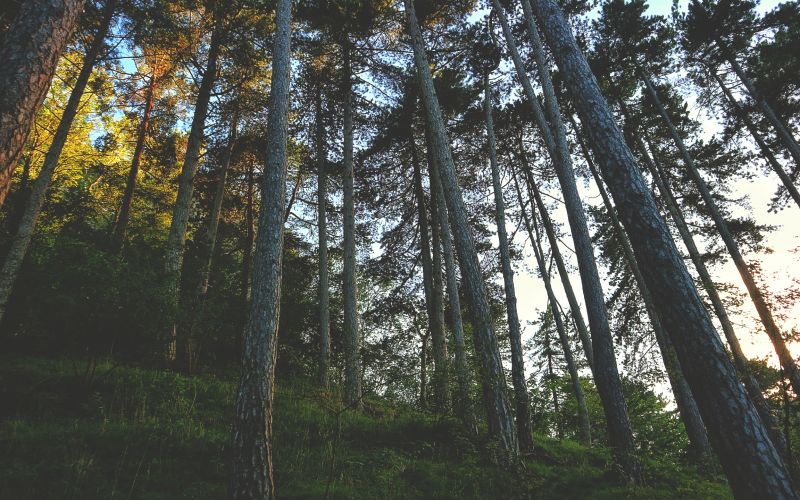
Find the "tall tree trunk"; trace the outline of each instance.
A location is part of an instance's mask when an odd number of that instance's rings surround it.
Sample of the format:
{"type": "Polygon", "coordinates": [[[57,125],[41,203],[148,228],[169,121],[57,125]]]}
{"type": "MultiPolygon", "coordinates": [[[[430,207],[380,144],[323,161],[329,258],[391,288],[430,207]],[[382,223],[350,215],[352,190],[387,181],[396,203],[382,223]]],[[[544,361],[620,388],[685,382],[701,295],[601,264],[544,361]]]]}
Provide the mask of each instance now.
{"type": "Polygon", "coordinates": [[[122,248],[128,225],[142,156],[149,128],[151,116],[155,104],[156,78],[155,69],[150,77],[146,92],[143,112],[137,134],[137,138],[122,200],[112,229],[111,240],[111,251],[117,252],[122,248]]]}
{"type": "Polygon", "coordinates": [[[494,128],[491,91],[488,72],[483,75],[485,122],[488,152],[492,177],[495,206],[495,218],[499,243],[499,251],[503,276],[510,345],[511,349],[512,381],[515,397],[516,421],[520,450],[524,452],[531,451],[533,446],[529,397],[525,374],[524,357],[514,281],[514,274],[511,261],[505,217],[505,207],[496,150],[496,142],[494,128]]]}
{"type": "MultiPolygon", "coordinates": [[[[547,150],[554,163],[558,163],[558,159],[555,140],[551,131],[544,112],[534,91],[525,66],[519,54],[506,14],[498,0],[492,0],[502,28],[508,49],[512,57],[518,79],[522,86],[533,114],[534,120],[539,129],[547,150]]],[[[558,258],[557,262],[559,273],[564,284],[572,312],[579,326],[579,332],[589,365],[594,369],[594,348],[589,336],[589,331],[586,327],[571,285],[567,284],[568,280],[562,259],[558,258]]],[[[552,247],[556,249],[557,245],[553,244],[552,238],[556,236],[552,228],[548,230],[548,236],[551,240],[552,247]]],[[[522,149],[522,139],[520,135],[520,146],[522,149]]],[[[525,156],[521,148],[520,155],[525,156]]],[[[526,171],[529,170],[526,162],[526,171]]],[[[549,223],[545,222],[546,228],[549,223]]]]}
{"type": "Polygon", "coordinates": [[[747,113],[736,99],[722,78],[713,70],[709,68],[708,72],[718,84],[724,95],[727,101],[734,109],[736,114],[740,117],[759,148],[762,154],[772,169],[777,175],[795,203],[800,207],[800,193],[789,176],[775,157],[747,113]]]}
{"type": "MultiPolygon", "coordinates": [[[[421,166],[413,132],[410,127],[408,133],[412,162],[420,239],[420,246],[425,300],[429,331],[432,338],[434,349],[434,374],[433,379],[435,407],[436,411],[445,411],[447,404],[447,380],[446,347],[444,336],[443,323],[440,313],[442,305],[441,300],[437,301],[436,286],[441,287],[441,278],[437,283],[432,255],[431,241],[432,227],[428,222],[428,212],[422,179],[421,166]]],[[[430,141],[428,141],[428,163],[432,162],[432,154],[430,150],[430,141]]]]}
{"type": "Polygon", "coordinates": [[[74,85],[40,172],[34,184],[7,255],[0,274],[0,323],[4,316],[6,306],[29,246],[41,208],[45,200],[47,192],[71,127],[80,106],[80,102],[102,49],[116,6],[116,0],[109,0],[104,9],[102,21],[84,58],[83,64],[74,85]]]}
{"type": "Polygon", "coordinates": [[[640,292],[660,350],[666,371],[681,418],[687,433],[694,456],[702,461],[710,459],[712,452],[707,433],[696,403],[684,376],[674,349],[662,325],[654,304],[652,295],[647,287],[629,242],[589,151],[572,116],[569,116],[582,152],[601,196],[605,208],[611,220],[614,233],[623,250],[623,254],[640,292]]]}
{"type": "MultiPolygon", "coordinates": [[[[544,343],[547,359],[548,376],[551,386],[551,392],[553,403],[554,413],[556,416],[555,420],[556,430],[556,434],[559,439],[563,439],[563,427],[559,418],[560,412],[560,406],[556,384],[554,382],[556,378],[553,367],[553,351],[550,339],[550,334],[548,328],[550,326],[545,323],[545,334],[544,343]]],[[[553,304],[548,301],[548,308],[553,318],[556,313],[554,309],[553,304]]]]}
{"type": "Polygon", "coordinates": [[[631,242],[637,261],[649,263],[641,269],[658,309],[658,314],[675,347],[682,367],[699,407],[713,446],[726,472],[735,495],[741,498],[797,498],[787,470],[741,384],[696,290],[689,274],[650,193],[620,130],[617,126],[597,83],[560,9],[554,0],[534,0],[533,6],[574,103],[589,132],[592,146],[631,242]]]}
{"type": "Polygon", "coordinates": [[[420,377],[419,406],[423,409],[427,407],[427,360],[428,340],[430,335],[430,331],[418,331],[421,340],[420,355],[420,377]]]}
{"type": "Polygon", "coordinates": [[[436,205],[436,213],[438,217],[438,226],[441,237],[445,267],[446,284],[450,309],[450,319],[454,342],[455,369],[458,388],[456,392],[455,408],[458,415],[471,435],[477,435],[477,427],[469,389],[470,385],[469,369],[467,363],[459,290],[456,272],[456,265],[448,214],[438,168],[433,168],[430,173],[431,189],[435,196],[433,200],[436,205]]]}
{"type": "Polygon", "coordinates": [[[728,226],[711,194],[705,181],[700,174],[690,154],[661,101],[652,83],[647,75],[643,74],[643,80],[650,96],[655,103],[663,120],[669,129],[676,146],[683,159],[685,167],[694,181],[722,239],[745,285],[768,336],[789,379],[796,394],[800,394],[800,373],[793,357],[786,345],[783,335],[773,317],[771,310],[747,265],[736,242],[730,232],[728,226]]]}
{"type": "Polygon", "coordinates": [[[444,285],[442,273],[442,250],[438,211],[437,194],[433,189],[431,177],[433,171],[437,169],[433,164],[434,160],[433,155],[429,155],[429,183],[431,187],[431,201],[430,205],[431,215],[431,222],[430,227],[431,231],[432,277],[432,303],[436,329],[432,332],[435,366],[435,373],[437,393],[437,409],[446,414],[449,410],[450,397],[449,376],[449,360],[445,330],[444,307],[444,285]]]}
{"type": "Polygon", "coordinates": [[[320,356],[319,363],[319,384],[326,389],[329,385],[331,341],[330,336],[330,300],[328,258],[327,211],[327,157],[325,147],[325,132],[322,111],[322,101],[320,88],[318,89],[315,99],[315,150],[318,178],[317,199],[318,221],[319,283],[318,287],[319,327],[320,356]]]}
{"type": "Polygon", "coordinates": [[[447,134],[432,79],[422,36],[416,17],[413,0],[404,0],[407,28],[411,38],[418,81],[426,114],[426,122],[431,129],[434,155],[442,184],[464,285],[470,309],[476,349],[480,356],[482,378],[488,389],[486,400],[490,432],[499,440],[500,449],[510,456],[516,456],[519,451],[515,426],[507,392],[505,377],[496,336],[492,322],[491,312],[463,199],[449,145],[447,134]]]}
{"type": "Polygon", "coordinates": [[[0,146],[0,207],[9,192],[12,175],[24,146],[38,110],[44,101],[59,61],[72,35],[84,6],[84,0],[30,0],[21,3],[17,17],[6,33],[0,51],[0,146]]]}
{"type": "Polygon", "coordinates": [[[353,177],[353,117],[352,100],[351,49],[349,40],[345,40],[342,47],[344,55],[343,81],[344,121],[343,182],[343,201],[344,249],[343,266],[344,334],[346,355],[345,372],[345,389],[346,403],[352,407],[361,407],[361,383],[359,327],[357,309],[356,255],[355,232],[354,182],[353,177]]]}
{"type": "Polygon", "coordinates": [[[244,337],[243,366],[234,413],[230,497],[236,500],[267,500],[275,497],[271,449],[274,384],[274,371],[277,353],[284,226],[283,215],[285,195],[291,60],[291,0],[278,0],[276,7],[276,29],[273,43],[271,88],[268,107],[266,161],[262,183],[262,199],[253,271],[253,295],[244,337]]]}
{"type": "MultiPolygon", "coordinates": [[[[779,431],[769,405],[764,396],[760,386],[753,373],[737,337],[731,321],[719,294],[674,196],[662,172],[661,168],[649,154],[641,136],[637,136],[636,141],[647,168],[664,200],[671,217],[675,224],[710,300],[715,313],[720,323],[731,352],[735,368],[744,385],[747,392],[778,451],[785,457],[786,444],[782,435],[779,431]]],[[[628,117],[627,109],[622,102],[623,114],[628,117]]]]}
{"type": "MultiPolygon", "coordinates": [[[[591,444],[591,430],[589,417],[584,395],[577,368],[570,345],[566,329],[561,316],[557,311],[557,301],[552,286],[549,269],[545,266],[544,255],[541,244],[538,225],[535,232],[527,214],[516,172],[512,172],[513,180],[524,224],[530,240],[545,287],[551,311],[552,311],[567,366],[572,382],[578,408],[578,418],[580,427],[579,434],[581,441],[587,444],[591,444]]],[[[532,212],[535,219],[536,216],[536,208],[532,205],[532,212]]]]}
{"type": "Polygon", "coordinates": [[[255,195],[255,182],[254,161],[248,161],[246,201],[244,218],[245,224],[245,239],[243,251],[242,270],[242,294],[245,304],[249,303],[251,296],[251,276],[253,247],[255,242],[255,205],[254,201],[255,195]]]}
{"type": "MultiPolygon", "coordinates": [[[[610,443],[623,470],[636,482],[641,481],[641,472],[636,453],[626,404],[618,371],[602,286],[593,252],[593,248],[583,207],[575,180],[566,134],[540,37],[527,2],[522,0],[534,57],[543,91],[545,119],[534,113],[537,124],[543,136],[551,136],[546,142],[562,191],[576,254],[593,342],[594,377],[605,413],[610,443]]],[[[513,43],[513,37],[503,12],[500,17],[504,33],[509,44],[513,43]]],[[[528,100],[538,102],[535,95],[529,95],[528,100]]]]}
{"type": "MultiPolygon", "coordinates": [[[[775,112],[769,104],[764,96],[756,87],[754,83],[739,64],[735,56],[725,45],[721,40],[717,40],[717,45],[721,50],[723,55],[737,76],[744,85],[748,92],[764,115],[774,128],[777,135],[790,153],[795,163],[796,168],[800,168],[800,146],[788,127],[775,112]]],[[[795,392],[798,391],[790,377],[795,392]]]]}
{"type": "Polygon", "coordinates": [[[532,169],[527,159],[522,141],[523,136],[519,135],[519,149],[512,148],[512,152],[520,161],[523,167],[523,173],[532,193],[542,221],[551,249],[552,257],[555,262],[563,288],[565,292],[570,309],[589,366],[593,371],[593,349],[589,331],[584,320],[582,312],[570,280],[563,257],[559,248],[558,239],[551,219],[533,179],[532,169]]]}
{"type": "Polygon", "coordinates": [[[215,24],[210,43],[207,64],[203,73],[197,97],[182,170],[178,180],[178,193],[173,209],[172,218],[165,253],[165,282],[170,304],[170,323],[168,327],[167,360],[177,359],[179,368],[186,371],[190,368],[192,345],[186,335],[178,335],[177,326],[179,319],[180,285],[186,235],[194,187],[194,180],[199,164],[201,147],[203,142],[205,124],[212,90],[217,77],[219,52],[223,29],[222,11],[220,7],[215,14],[215,24]]]}

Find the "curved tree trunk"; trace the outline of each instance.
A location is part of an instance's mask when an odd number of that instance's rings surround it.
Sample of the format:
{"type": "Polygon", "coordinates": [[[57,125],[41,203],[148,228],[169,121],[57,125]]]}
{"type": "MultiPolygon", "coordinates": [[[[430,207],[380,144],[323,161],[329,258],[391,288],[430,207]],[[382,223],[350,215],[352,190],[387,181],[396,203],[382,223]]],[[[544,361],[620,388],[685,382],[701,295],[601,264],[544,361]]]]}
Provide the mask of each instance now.
{"type": "Polygon", "coordinates": [[[795,394],[800,394],[800,373],[793,357],[786,345],[783,335],[773,317],[772,312],[745,261],[736,242],[730,232],[728,226],[711,194],[706,182],[702,177],[678,132],[671,120],[648,76],[643,74],[643,80],[650,96],[656,105],[662,118],[669,129],[675,143],[683,159],[685,167],[694,181],[722,239],[736,266],[775,350],[782,366],[791,383],[795,394]]]}
{"type": "Polygon", "coordinates": [[[734,109],[737,115],[741,118],[749,132],[755,141],[762,154],[772,169],[777,175],[795,203],[800,207],[800,195],[790,176],[786,173],[782,166],[775,157],[747,113],[733,95],[728,87],[720,76],[713,70],[709,69],[709,73],[718,84],[728,102],[734,109]]]}
{"type": "Polygon", "coordinates": [[[554,0],[534,0],[533,6],[576,107],[590,134],[591,144],[617,207],[638,261],[649,263],[642,270],[645,281],[653,296],[659,316],[675,347],[682,367],[699,407],[713,446],[723,466],[735,495],[741,498],[797,498],[786,467],[768,435],[756,411],[740,383],[673,241],[628,147],[612,115],[596,81],[560,9],[554,0]]]}
{"type": "Polygon", "coordinates": [[[223,27],[219,9],[215,15],[215,26],[211,39],[206,67],[203,73],[196,101],[182,170],[178,180],[178,193],[173,209],[171,223],[166,246],[165,259],[165,281],[171,309],[167,335],[167,360],[177,359],[179,368],[187,372],[190,368],[192,355],[192,345],[186,335],[178,335],[177,326],[179,318],[180,285],[186,235],[194,186],[194,178],[198,169],[206,119],[212,90],[216,79],[221,38],[223,27]]]}
{"type": "Polygon", "coordinates": [[[496,150],[496,141],[494,132],[493,107],[488,73],[483,75],[485,121],[488,151],[493,184],[493,191],[495,203],[495,218],[499,243],[499,251],[504,282],[505,300],[511,350],[512,380],[515,397],[516,421],[520,450],[524,452],[533,450],[533,446],[529,397],[525,374],[524,357],[514,281],[514,274],[511,262],[508,237],[506,230],[505,207],[496,150]]]}
{"type": "Polygon", "coordinates": [[[315,142],[318,179],[317,198],[318,221],[319,281],[318,295],[319,309],[319,337],[320,347],[319,372],[318,376],[320,385],[326,389],[329,385],[331,341],[330,336],[330,312],[329,299],[330,295],[329,284],[327,225],[327,157],[325,149],[325,133],[322,112],[321,92],[318,90],[315,100],[315,142]]]}
{"type": "Polygon", "coordinates": [[[242,376],[240,380],[234,412],[230,496],[234,500],[267,500],[275,497],[271,449],[272,429],[272,409],[280,306],[286,172],[291,60],[291,0],[278,0],[276,8],[276,30],[273,43],[271,88],[268,109],[266,161],[262,183],[262,197],[253,273],[253,295],[244,336],[242,376]]]}
{"type": "Polygon", "coordinates": [[[137,135],[137,139],[133,154],[125,188],[118,213],[112,228],[111,245],[112,251],[117,252],[122,248],[130,218],[130,213],[134,196],[140,164],[149,128],[151,115],[155,104],[156,78],[154,70],[150,77],[146,92],[143,112],[137,135]]]}
{"type": "MultiPolygon", "coordinates": [[[[512,172],[513,179],[524,224],[529,237],[544,284],[548,298],[549,306],[554,318],[557,330],[575,394],[578,407],[578,418],[580,427],[579,434],[580,440],[587,444],[591,445],[591,430],[590,421],[584,395],[577,368],[570,345],[566,329],[561,316],[557,311],[557,301],[552,286],[549,270],[545,265],[538,225],[535,232],[527,214],[516,172],[512,172]]],[[[532,205],[532,212],[535,219],[536,216],[536,208],[532,205]]],[[[554,392],[554,401],[558,400],[554,392]]],[[[547,359],[552,369],[551,360],[547,359]]]]}
{"type": "Polygon", "coordinates": [[[344,233],[343,244],[344,248],[343,265],[344,333],[346,357],[345,368],[345,397],[347,405],[358,408],[361,404],[361,380],[359,328],[357,308],[355,221],[353,169],[353,124],[351,63],[349,41],[345,41],[343,46],[344,58],[344,76],[343,95],[344,107],[343,196],[343,217],[344,233]]]}
{"type": "Polygon", "coordinates": [[[449,299],[451,328],[453,333],[454,345],[455,368],[458,387],[456,392],[455,405],[456,412],[471,435],[477,435],[477,427],[472,402],[469,395],[470,379],[469,370],[467,362],[458,283],[456,273],[456,265],[447,209],[444,199],[444,194],[439,173],[437,168],[433,168],[430,173],[431,185],[431,190],[436,193],[434,200],[436,204],[436,213],[438,217],[438,227],[441,234],[448,299],[449,299]]]}
{"type": "MultiPolygon", "coordinates": [[[[636,453],[626,404],[618,371],[602,286],[593,252],[593,248],[583,207],[577,188],[566,136],[566,130],[562,119],[540,37],[527,2],[522,0],[532,49],[544,95],[544,113],[547,119],[542,119],[539,113],[533,113],[542,136],[551,136],[545,141],[557,175],[567,210],[568,219],[576,254],[593,343],[594,377],[605,413],[610,444],[614,450],[618,461],[627,475],[636,482],[641,481],[641,472],[636,453]]],[[[514,41],[504,13],[499,14],[507,42],[510,46],[514,41]]],[[[529,101],[539,103],[535,95],[528,95],[529,101]]],[[[519,79],[528,78],[523,71],[519,79]]]]}
{"type": "Polygon", "coordinates": [[[447,134],[430,72],[424,42],[416,17],[413,0],[404,0],[407,27],[413,49],[418,82],[426,114],[426,121],[431,130],[433,149],[444,193],[462,276],[471,313],[476,349],[480,356],[482,377],[487,389],[486,400],[490,431],[499,442],[501,450],[511,456],[516,456],[519,450],[513,416],[508,398],[505,377],[496,336],[492,322],[489,304],[465,207],[449,145],[447,134]]]}
{"type": "Polygon", "coordinates": [[[74,119],[77,114],[82,97],[103,46],[116,6],[116,0],[109,0],[105,7],[102,21],[84,58],[83,64],[74,85],[40,172],[33,185],[32,191],[27,201],[0,274],[0,323],[4,316],[6,306],[29,246],[41,208],[45,200],[47,192],[74,119]]]}
{"type": "Polygon", "coordinates": [[[12,175],[24,146],[38,110],[45,99],[58,63],[77,24],[84,5],[84,0],[30,0],[21,2],[17,17],[6,33],[0,51],[0,146],[0,207],[4,202],[10,188],[12,175]]]}

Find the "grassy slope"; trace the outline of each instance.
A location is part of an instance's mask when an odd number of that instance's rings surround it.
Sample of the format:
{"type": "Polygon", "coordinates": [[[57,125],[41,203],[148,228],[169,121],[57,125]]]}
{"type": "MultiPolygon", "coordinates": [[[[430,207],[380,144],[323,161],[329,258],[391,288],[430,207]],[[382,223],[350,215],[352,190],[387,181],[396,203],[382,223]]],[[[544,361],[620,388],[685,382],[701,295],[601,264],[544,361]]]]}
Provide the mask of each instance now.
{"type": "MultiPolygon", "coordinates": [[[[80,367],[69,362],[37,359],[0,360],[0,498],[82,498],[125,499],[225,498],[226,487],[226,457],[235,383],[207,377],[187,377],[152,370],[100,367],[89,390],[80,367]]],[[[274,423],[276,476],[279,498],[323,498],[327,490],[332,498],[729,498],[729,488],[717,478],[713,481],[700,480],[698,472],[676,464],[645,460],[647,487],[633,487],[620,483],[606,448],[588,449],[573,442],[537,438],[537,451],[519,467],[498,467],[481,458],[489,454],[462,433],[459,423],[369,400],[362,415],[340,410],[334,398],[307,388],[283,385],[278,388],[274,423]]]]}

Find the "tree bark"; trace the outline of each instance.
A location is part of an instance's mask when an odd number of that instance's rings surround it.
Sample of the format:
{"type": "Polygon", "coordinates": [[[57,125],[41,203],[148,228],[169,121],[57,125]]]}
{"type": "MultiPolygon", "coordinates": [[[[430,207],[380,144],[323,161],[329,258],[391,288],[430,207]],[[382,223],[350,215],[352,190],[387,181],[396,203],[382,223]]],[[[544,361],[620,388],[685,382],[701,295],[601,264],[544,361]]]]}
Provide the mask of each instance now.
{"type": "Polygon", "coordinates": [[[246,305],[251,299],[251,276],[253,247],[255,242],[255,205],[254,201],[255,195],[255,182],[254,161],[250,160],[248,166],[246,200],[244,219],[245,223],[245,239],[243,251],[242,270],[242,296],[246,305]]]}
{"type": "Polygon", "coordinates": [[[492,322],[491,313],[473,239],[470,232],[466,209],[458,182],[445,127],[429,68],[424,42],[416,17],[413,0],[404,0],[407,28],[411,38],[418,81],[426,114],[426,122],[431,129],[436,163],[442,184],[459,262],[471,313],[476,349],[480,355],[482,378],[487,387],[487,412],[490,431],[499,442],[500,449],[510,456],[516,456],[519,451],[515,426],[507,393],[505,377],[496,336],[492,322]]]}
{"type": "MultiPolygon", "coordinates": [[[[601,399],[606,417],[609,441],[625,473],[636,482],[641,482],[641,470],[636,454],[627,408],[618,371],[602,286],[593,252],[593,248],[583,207],[577,188],[564,126],[541,40],[529,5],[526,0],[522,0],[534,57],[543,91],[546,120],[536,121],[541,132],[552,136],[552,147],[549,151],[562,191],[576,254],[593,342],[594,377],[601,399]]],[[[504,26],[507,40],[513,41],[513,34],[504,26]]],[[[528,96],[530,100],[536,100],[536,96],[528,96]]]]}
{"type": "Polygon", "coordinates": [[[675,351],[662,325],[654,304],[652,295],[647,287],[627,237],[588,149],[572,116],[569,116],[582,152],[601,196],[605,208],[611,220],[613,231],[623,250],[624,257],[638,287],[663,359],[664,365],[680,415],[689,439],[692,454],[702,462],[711,459],[712,451],[706,430],[690,388],[684,377],[675,351]]]}
{"type": "Polygon", "coordinates": [[[116,6],[116,0],[109,0],[105,7],[102,20],[87,51],[81,68],[59,123],[39,174],[35,181],[30,195],[25,205],[17,230],[12,239],[11,244],[0,274],[0,322],[2,322],[7,304],[26,254],[35,228],[39,213],[43,205],[63,148],[66,143],[70,129],[79,109],[81,100],[95,65],[101,53],[116,6]]]}
{"type": "Polygon", "coordinates": [[[777,175],[795,203],[800,207],[800,194],[789,176],[775,157],[747,113],[733,95],[721,77],[713,70],[709,69],[709,74],[715,79],[729,104],[734,108],[735,112],[742,120],[761,151],[763,157],[765,158],[772,169],[777,175]]]}
{"type": "MultiPolygon", "coordinates": [[[[561,316],[557,311],[557,301],[553,290],[549,271],[545,265],[543,252],[537,225],[535,233],[527,214],[516,172],[512,172],[513,179],[524,224],[529,236],[534,253],[545,287],[551,311],[552,311],[570,377],[572,382],[578,408],[578,418],[580,427],[579,434],[580,441],[591,445],[591,430],[589,417],[584,395],[577,368],[570,345],[566,329],[561,316]]],[[[536,215],[535,205],[532,209],[534,219],[536,215]]]]}
{"type": "Polygon", "coordinates": [[[506,230],[505,207],[496,150],[496,143],[493,118],[491,90],[487,71],[483,76],[485,121],[488,153],[492,177],[495,206],[495,218],[499,243],[499,251],[502,269],[511,352],[512,382],[514,388],[517,432],[521,452],[531,451],[533,447],[530,408],[530,401],[525,374],[524,357],[514,281],[514,274],[511,262],[508,237],[506,230]]]}
{"type": "Polygon", "coordinates": [[[596,81],[560,9],[554,0],[534,0],[533,6],[577,109],[590,134],[591,143],[638,261],[649,263],[641,270],[658,308],[658,314],[675,347],[685,375],[695,397],[708,430],[712,445],[721,461],[735,495],[741,498],[797,498],[787,470],[747,395],[736,378],[736,374],[671,237],[630,151],[612,115],[596,81]]]}
{"type": "Polygon", "coordinates": [[[351,49],[349,39],[343,43],[344,66],[343,71],[344,130],[343,173],[343,201],[344,249],[343,266],[344,334],[346,355],[345,372],[345,397],[347,405],[357,408],[361,406],[361,383],[359,326],[357,308],[355,221],[353,166],[353,129],[351,49]]]}
{"type": "Polygon", "coordinates": [[[153,70],[146,90],[144,108],[137,135],[137,139],[125,188],[118,213],[112,229],[111,242],[111,248],[114,253],[121,250],[127,230],[142,156],[149,128],[150,120],[155,103],[156,79],[155,70],[153,70]]]}
{"type": "Polygon", "coordinates": [[[72,35],[84,6],[84,0],[30,0],[21,3],[17,17],[6,33],[0,51],[0,146],[0,207],[4,202],[10,188],[11,178],[37,113],[47,94],[59,60],[72,35]]]}
{"type": "MultiPolygon", "coordinates": [[[[745,72],[736,59],[735,55],[727,49],[727,47],[718,39],[717,44],[729,64],[745,87],[764,115],[773,126],[777,135],[790,153],[795,163],[796,167],[800,169],[800,146],[790,131],[788,127],[778,116],[769,104],[763,94],[756,88],[754,83],[745,72]]],[[[797,390],[792,382],[793,387],[797,394],[797,390]]]]}
{"type": "Polygon", "coordinates": [[[262,200],[253,271],[253,293],[248,320],[244,335],[243,366],[234,413],[230,497],[236,500],[267,500],[275,497],[271,449],[274,384],[274,370],[276,362],[281,288],[281,272],[284,228],[283,213],[285,198],[291,59],[291,0],[278,0],[276,7],[276,29],[273,43],[271,88],[268,107],[266,161],[262,183],[262,200]]]}
{"type": "Polygon", "coordinates": [[[177,359],[179,367],[185,371],[189,369],[192,355],[192,347],[185,335],[178,335],[176,326],[179,320],[180,285],[186,235],[194,187],[194,180],[199,164],[201,147],[203,142],[205,124],[212,90],[217,76],[218,60],[223,27],[221,8],[215,14],[215,24],[210,43],[206,67],[203,73],[197,97],[182,170],[178,180],[178,191],[173,210],[171,223],[166,246],[165,259],[165,282],[170,304],[170,320],[167,335],[167,360],[177,359]]]}
{"type": "Polygon", "coordinates": [[[436,213],[438,217],[438,227],[441,234],[448,299],[450,307],[450,313],[451,329],[453,333],[455,366],[456,376],[458,387],[456,393],[455,409],[470,434],[477,435],[477,426],[469,389],[470,385],[470,377],[467,362],[458,283],[456,273],[456,264],[448,214],[438,168],[433,168],[430,173],[431,189],[437,194],[433,199],[436,204],[436,213]]]}
{"type": "Polygon", "coordinates": [[[676,146],[684,162],[685,167],[694,181],[722,239],[746,287],[752,301],[758,313],[765,330],[771,341],[783,368],[792,385],[795,394],[800,394],[800,373],[793,357],[786,345],[783,335],[773,317],[771,310],[747,265],[736,242],[730,232],[728,226],[711,194],[705,181],[700,174],[690,154],[661,101],[652,83],[646,74],[641,75],[650,96],[656,105],[662,118],[669,129],[676,146]]]}
{"type": "Polygon", "coordinates": [[[317,196],[318,224],[319,280],[318,291],[320,356],[319,363],[319,384],[326,389],[329,385],[331,341],[330,336],[330,303],[327,225],[327,157],[325,147],[325,133],[322,112],[322,101],[320,88],[315,98],[315,141],[318,181],[317,196]]]}

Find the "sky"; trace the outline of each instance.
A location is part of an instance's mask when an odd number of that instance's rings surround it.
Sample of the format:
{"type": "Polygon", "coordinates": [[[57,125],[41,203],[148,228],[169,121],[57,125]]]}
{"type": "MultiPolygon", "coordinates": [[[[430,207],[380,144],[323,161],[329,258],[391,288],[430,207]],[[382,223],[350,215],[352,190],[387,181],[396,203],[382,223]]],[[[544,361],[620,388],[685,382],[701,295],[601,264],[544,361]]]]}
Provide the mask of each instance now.
{"type": "MultiPolygon", "coordinates": [[[[770,213],[768,209],[769,203],[779,183],[777,176],[771,172],[752,179],[740,180],[732,185],[732,196],[746,198],[748,208],[732,210],[734,215],[751,214],[758,223],[776,226],[776,230],[767,234],[765,245],[770,251],[744,255],[748,261],[760,260],[765,274],[769,291],[780,294],[796,279],[800,279],[800,251],[793,253],[794,249],[800,249],[800,209],[792,203],[778,213],[770,213]]],[[[778,367],[777,358],[766,334],[762,328],[739,275],[733,263],[729,261],[722,265],[713,266],[709,269],[715,281],[732,285],[738,298],[742,301],[741,311],[731,315],[744,352],[750,357],[765,358],[772,365],[778,367]]],[[[515,280],[521,321],[525,331],[525,341],[532,336],[538,326],[527,325],[535,321],[548,302],[541,280],[528,270],[536,268],[535,261],[527,245],[525,266],[517,266],[515,280]]],[[[694,106],[690,98],[690,107],[693,117],[703,125],[706,139],[713,136],[720,126],[702,110],[694,106]]],[[[786,318],[778,322],[784,331],[800,327],[800,304],[796,304],[786,312],[786,318]]],[[[667,15],[671,12],[672,0],[651,0],[649,11],[654,14],[667,15]]],[[[578,183],[584,203],[600,205],[601,201],[595,187],[588,188],[578,183]]],[[[583,303],[579,277],[576,272],[570,278],[579,300],[583,303]]],[[[763,0],[759,6],[761,12],[770,10],[780,2],[776,0],[763,0]]],[[[563,308],[567,305],[559,280],[554,278],[553,282],[563,308]]],[[[566,214],[562,206],[553,217],[566,226],[566,214]]],[[[800,354],[800,346],[789,346],[796,358],[800,354]]],[[[679,5],[683,11],[689,0],[680,0],[679,5]]],[[[679,249],[685,253],[684,247],[678,242],[679,249]]],[[[522,236],[518,235],[518,243],[522,243],[522,236]]],[[[659,391],[666,394],[666,386],[659,391]]],[[[607,298],[611,290],[606,289],[607,298]]]]}

